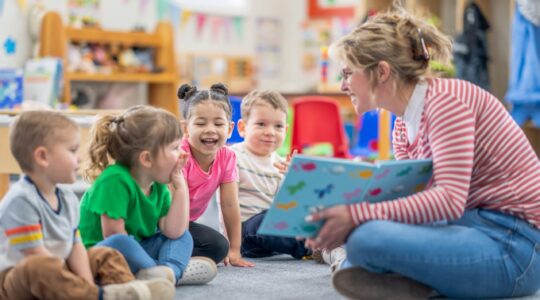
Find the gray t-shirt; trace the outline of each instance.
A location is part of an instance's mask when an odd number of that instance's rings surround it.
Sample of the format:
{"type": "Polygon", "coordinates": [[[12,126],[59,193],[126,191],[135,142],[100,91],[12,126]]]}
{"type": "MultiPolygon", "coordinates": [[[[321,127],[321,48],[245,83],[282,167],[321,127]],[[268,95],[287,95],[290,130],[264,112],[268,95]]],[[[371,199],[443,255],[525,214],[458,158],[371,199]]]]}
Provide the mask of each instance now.
{"type": "Polygon", "coordinates": [[[71,191],[57,187],[56,194],[59,202],[58,211],[53,210],[45,198],[41,194],[29,177],[24,177],[13,185],[0,203],[0,272],[14,265],[24,257],[21,250],[43,246],[54,255],[66,259],[70,254],[74,243],[81,242],[78,231],[79,217],[79,202],[77,196],[71,191]]]}

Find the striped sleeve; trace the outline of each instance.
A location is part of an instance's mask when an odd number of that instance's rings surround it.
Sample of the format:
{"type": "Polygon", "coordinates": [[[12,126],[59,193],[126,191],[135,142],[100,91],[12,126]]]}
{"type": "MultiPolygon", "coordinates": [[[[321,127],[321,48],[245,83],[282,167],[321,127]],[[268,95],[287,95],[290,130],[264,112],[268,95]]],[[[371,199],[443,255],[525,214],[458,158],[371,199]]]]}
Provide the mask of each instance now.
{"type": "Polygon", "coordinates": [[[398,160],[408,159],[409,157],[407,151],[406,151],[408,143],[406,130],[405,125],[400,119],[396,119],[394,123],[394,129],[392,133],[392,144],[394,156],[398,160]]]}
{"type": "Polygon", "coordinates": [[[43,237],[42,228],[37,210],[29,200],[24,197],[20,197],[10,202],[9,206],[5,208],[5,212],[0,219],[0,227],[4,229],[10,247],[18,251],[26,249],[35,248],[43,245],[43,237]]]}
{"type": "Polygon", "coordinates": [[[82,243],[82,238],[81,240],[80,232],[78,228],[77,228],[72,232],[74,232],[73,237],[73,244],[80,243],[82,243]]]}
{"type": "Polygon", "coordinates": [[[446,94],[440,94],[431,99],[425,108],[427,138],[430,140],[428,145],[431,149],[433,162],[433,179],[431,188],[404,198],[372,204],[366,202],[350,205],[349,209],[355,223],[360,224],[373,219],[393,220],[405,223],[421,224],[441,220],[449,220],[459,218],[464,212],[470,186],[474,154],[475,130],[475,122],[474,115],[464,102],[446,94]]]}

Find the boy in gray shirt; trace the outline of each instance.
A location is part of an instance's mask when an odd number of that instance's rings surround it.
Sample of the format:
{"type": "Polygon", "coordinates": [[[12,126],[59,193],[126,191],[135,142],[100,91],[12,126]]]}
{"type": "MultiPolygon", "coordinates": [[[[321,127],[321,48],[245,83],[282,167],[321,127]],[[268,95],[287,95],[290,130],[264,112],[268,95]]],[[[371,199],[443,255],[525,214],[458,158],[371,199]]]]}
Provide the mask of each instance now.
{"type": "Polygon", "coordinates": [[[78,230],[79,216],[79,204],[74,192],[58,187],[57,183],[71,183],[75,182],[78,165],[77,151],[80,139],[78,127],[75,122],[58,112],[46,111],[28,111],[20,114],[12,125],[10,133],[10,150],[22,170],[26,175],[13,185],[0,203],[0,299],[172,299],[174,295],[174,288],[165,278],[149,281],[135,281],[126,262],[120,253],[110,248],[98,247],[86,251],[81,241],[78,230]]]}

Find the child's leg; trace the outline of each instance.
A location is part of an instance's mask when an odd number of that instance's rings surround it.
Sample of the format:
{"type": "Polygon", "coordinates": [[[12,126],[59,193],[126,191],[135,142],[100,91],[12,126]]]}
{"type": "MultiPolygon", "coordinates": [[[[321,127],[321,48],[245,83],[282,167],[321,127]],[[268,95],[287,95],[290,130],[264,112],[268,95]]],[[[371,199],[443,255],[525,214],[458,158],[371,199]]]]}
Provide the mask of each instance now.
{"type": "Polygon", "coordinates": [[[347,259],[342,267],[359,266],[373,272],[394,272],[428,285],[444,295],[453,298],[490,298],[528,295],[534,293],[540,286],[540,231],[530,226],[524,221],[511,216],[484,210],[467,210],[461,219],[451,222],[446,226],[425,226],[411,225],[387,221],[373,221],[365,223],[353,231],[347,242],[347,259]]]}
{"type": "Polygon", "coordinates": [[[131,281],[135,279],[123,255],[118,251],[112,248],[106,247],[98,247],[91,247],[88,251],[89,260],[92,273],[99,285],[105,285],[123,283],[131,281]]]}
{"type": "Polygon", "coordinates": [[[0,274],[0,299],[19,299],[23,300],[28,299],[98,299],[99,289],[97,286],[89,284],[87,281],[68,270],[63,260],[58,257],[35,255],[24,259],[15,266],[7,271],[0,274]]]}
{"type": "Polygon", "coordinates": [[[211,258],[216,264],[220,262],[228,255],[229,247],[229,243],[227,239],[221,234],[215,230],[207,226],[193,222],[189,222],[189,230],[193,238],[194,246],[192,256],[202,256],[211,258]]]}
{"type": "Polygon", "coordinates": [[[121,234],[116,234],[110,236],[97,244],[96,243],[96,247],[101,246],[109,247],[118,250],[123,256],[127,262],[129,266],[132,273],[136,274],[139,270],[153,267],[157,265],[156,261],[147,253],[140,243],[130,236],[121,234]]]}
{"type": "Polygon", "coordinates": [[[284,254],[289,254],[295,258],[300,259],[309,253],[308,249],[304,248],[304,241],[298,241],[294,238],[288,238],[273,236],[258,235],[257,232],[266,213],[266,210],[246,220],[242,225],[242,242],[241,251],[243,256],[250,257],[265,257],[281,253],[284,254]]]}
{"type": "Polygon", "coordinates": [[[172,240],[160,233],[141,241],[141,245],[150,256],[154,259],[158,265],[164,265],[169,267],[175,272],[176,281],[179,280],[189,261],[193,250],[193,240],[191,234],[187,231],[179,238],[172,240]]]}

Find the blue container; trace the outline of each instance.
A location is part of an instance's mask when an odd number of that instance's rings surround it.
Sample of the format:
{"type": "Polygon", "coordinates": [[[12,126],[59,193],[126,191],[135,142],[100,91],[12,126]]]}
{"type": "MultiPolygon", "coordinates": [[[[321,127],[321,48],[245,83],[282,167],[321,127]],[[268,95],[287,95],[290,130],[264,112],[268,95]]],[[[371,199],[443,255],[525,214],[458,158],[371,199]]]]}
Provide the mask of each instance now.
{"type": "Polygon", "coordinates": [[[23,71],[19,69],[0,69],[0,109],[12,109],[21,105],[23,100],[23,71]]]}

